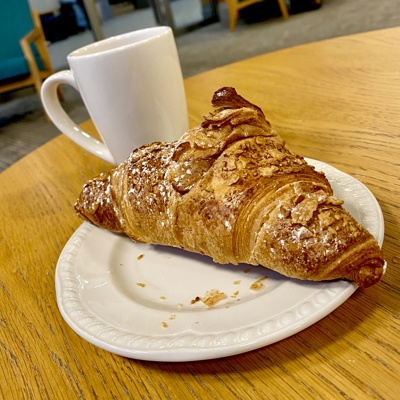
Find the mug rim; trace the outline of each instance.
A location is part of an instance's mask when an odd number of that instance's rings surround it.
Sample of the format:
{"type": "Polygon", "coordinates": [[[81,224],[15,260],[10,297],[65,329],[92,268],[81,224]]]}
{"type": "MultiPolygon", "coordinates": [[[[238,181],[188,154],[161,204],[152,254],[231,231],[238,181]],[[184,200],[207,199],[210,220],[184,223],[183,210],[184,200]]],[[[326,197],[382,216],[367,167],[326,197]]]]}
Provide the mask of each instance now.
{"type": "Polygon", "coordinates": [[[156,27],[151,27],[137,30],[109,37],[86,45],[74,50],[68,54],[67,59],[74,59],[82,57],[89,57],[118,51],[123,48],[128,48],[137,46],[162,36],[172,31],[170,27],[166,26],[158,26],[156,27]],[[131,38],[135,36],[139,38],[135,41],[126,43],[126,39],[131,38]]]}

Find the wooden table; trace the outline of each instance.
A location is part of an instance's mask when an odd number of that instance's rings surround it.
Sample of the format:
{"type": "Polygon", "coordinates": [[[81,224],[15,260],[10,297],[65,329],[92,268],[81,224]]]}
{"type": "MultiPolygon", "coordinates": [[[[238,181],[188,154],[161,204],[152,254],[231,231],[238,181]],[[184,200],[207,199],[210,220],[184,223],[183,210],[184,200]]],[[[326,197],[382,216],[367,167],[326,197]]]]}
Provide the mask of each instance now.
{"type": "MultiPolygon", "coordinates": [[[[0,347],[1,372],[0,399],[91,399],[121,398],[146,399],[280,399],[297,398],[394,399],[400,387],[400,273],[400,45],[400,27],[314,43],[260,56],[210,71],[186,80],[190,125],[195,126],[209,110],[212,93],[221,86],[235,86],[238,92],[262,108],[293,150],[305,156],[326,162],[352,175],[369,187],[381,205],[386,225],[386,233],[383,247],[389,268],[382,282],[366,290],[358,290],[342,305],[321,321],[293,336],[264,348],[224,359],[185,363],[146,362],[123,358],[93,346],[72,331],[60,315],[56,303],[54,280],[55,268],[60,253],[69,238],[82,222],[74,214],[72,206],[84,182],[110,166],[83,151],[63,136],[58,137],[18,162],[0,175],[0,305],[0,347]]],[[[85,126],[93,130],[89,121],[85,126]]]]}

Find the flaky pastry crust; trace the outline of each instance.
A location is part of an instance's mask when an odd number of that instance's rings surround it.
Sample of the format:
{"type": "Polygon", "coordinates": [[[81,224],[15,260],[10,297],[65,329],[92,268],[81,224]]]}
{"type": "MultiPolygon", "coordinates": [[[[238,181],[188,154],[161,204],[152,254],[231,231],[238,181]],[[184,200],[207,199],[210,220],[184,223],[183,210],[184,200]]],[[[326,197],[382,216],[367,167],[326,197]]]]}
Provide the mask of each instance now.
{"type": "Polygon", "coordinates": [[[222,88],[213,95],[212,103],[215,108],[200,125],[186,132],[178,141],[171,143],[153,143],[134,150],[129,159],[113,170],[90,181],[85,185],[75,206],[76,213],[94,224],[116,232],[123,232],[136,241],[177,247],[210,256],[217,263],[261,265],[293,278],[319,281],[338,279],[347,279],[367,288],[380,280],[384,271],[384,260],[382,252],[374,237],[356,221],[342,206],[342,201],[334,197],[331,186],[323,173],[317,171],[300,156],[292,152],[266,119],[261,109],[239,96],[233,88],[222,88]]]}

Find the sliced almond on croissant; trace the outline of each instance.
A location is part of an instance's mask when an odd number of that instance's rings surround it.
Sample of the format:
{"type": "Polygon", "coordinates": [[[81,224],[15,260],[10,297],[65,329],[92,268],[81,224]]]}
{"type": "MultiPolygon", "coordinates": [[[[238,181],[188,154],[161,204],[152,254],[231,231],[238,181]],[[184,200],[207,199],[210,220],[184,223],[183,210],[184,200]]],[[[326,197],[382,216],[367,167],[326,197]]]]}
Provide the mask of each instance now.
{"type": "Polygon", "coordinates": [[[323,173],[318,172],[301,157],[288,149],[283,140],[271,127],[261,109],[239,96],[233,88],[222,88],[215,93],[212,102],[215,110],[207,116],[201,125],[186,132],[178,141],[171,143],[155,143],[137,148],[127,160],[108,174],[102,174],[85,185],[75,206],[77,213],[94,224],[116,232],[123,232],[136,241],[177,247],[210,256],[217,263],[244,263],[264,266],[290,277],[317,281],[339,279],[348,279],[366,288],[380,280],[384,271],[384,261],[382,252],[374,237],[343,208],[342,201],[334,197],[331,186],[323,173]]]}

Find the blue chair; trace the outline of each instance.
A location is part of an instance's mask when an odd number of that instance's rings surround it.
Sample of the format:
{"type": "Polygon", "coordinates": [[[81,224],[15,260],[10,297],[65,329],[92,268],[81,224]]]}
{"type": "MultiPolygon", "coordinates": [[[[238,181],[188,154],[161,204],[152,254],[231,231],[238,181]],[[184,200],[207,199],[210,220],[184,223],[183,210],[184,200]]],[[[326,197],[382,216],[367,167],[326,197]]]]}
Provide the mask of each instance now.
{"type": "Polygon", "coordinates": [[[3,93],[34,85],[39,97],[40,91],[43,80],[54,73],[51,63],[39,15],[36,11],[30,9],[29,5],[27,0],[0,0],[0,93],[3,93]]]}

